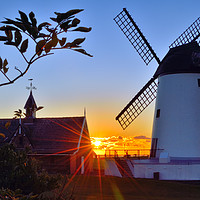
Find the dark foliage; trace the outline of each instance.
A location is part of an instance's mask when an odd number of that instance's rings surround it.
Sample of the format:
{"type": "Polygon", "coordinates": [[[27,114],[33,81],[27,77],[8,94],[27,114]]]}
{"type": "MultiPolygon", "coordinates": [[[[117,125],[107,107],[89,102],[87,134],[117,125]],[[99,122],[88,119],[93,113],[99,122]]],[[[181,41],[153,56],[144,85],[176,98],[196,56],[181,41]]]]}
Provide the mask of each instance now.
{"type": "Polygon", "coordinates": [[[39,194],[45,191],[49,191],[54,189],[58,187],[59,176],[49,176],[45,171],[41,171],[39,164],[35,159],[30,158],[27,156],[28,150],[22,151],[16,151],[15,147],[12,145],[6,144],[0,148],[0,188],[8,188],[12,190],[14,190],[19,189],[23,191],[23,193],[28,194],[32,192],[36,194],[39,194]]]}

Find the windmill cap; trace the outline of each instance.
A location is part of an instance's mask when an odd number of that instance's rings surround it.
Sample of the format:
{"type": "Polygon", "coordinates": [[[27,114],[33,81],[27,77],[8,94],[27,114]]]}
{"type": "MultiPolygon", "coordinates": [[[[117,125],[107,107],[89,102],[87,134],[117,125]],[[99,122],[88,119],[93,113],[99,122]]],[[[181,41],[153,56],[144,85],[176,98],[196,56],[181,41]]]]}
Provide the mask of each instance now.
{"type": "Polygon", "coordinates": [[[154,76],[156,78],[159,76],[170,74],[185,73],[200,73],[200,47],[196,41],[186,44],[182,45],[177,47],[171,48],[167,54],[161,62],[161,63],[155,73],[154,76]]]}

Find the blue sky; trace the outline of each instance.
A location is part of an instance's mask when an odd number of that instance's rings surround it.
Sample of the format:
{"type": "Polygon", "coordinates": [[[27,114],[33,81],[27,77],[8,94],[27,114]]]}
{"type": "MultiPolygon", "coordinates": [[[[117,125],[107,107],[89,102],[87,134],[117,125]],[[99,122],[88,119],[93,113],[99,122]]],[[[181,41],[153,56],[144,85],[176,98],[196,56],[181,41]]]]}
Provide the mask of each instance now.
{"type": "MultiPolygon", "coordinates": [[[[33,83],[37,90],[33,92],[38,106],[44,106],[44,109],[38,112],[37,117],[53,117],[76,116],[83,115],[84,107],[87,109],[87,120],[91,136],[100,136],[123,135],[127,136],[142,135],[151,136],[154,103],[146,109],[134,123],[125,131],[120,128],[119,124],[115,121],[115,117],[121,110],[150,78],[154,73],[157,67],[157,63],[153,60],[148,67],[144,63],[112,19],[125,7],[129,12],[137,23],[160,59],[164,57],[168,50],[168,46],[195,20],[200,16],[200,1],[194,0],[187,1],[181,0],[170,0],[166,1],[154,0],[103,0],[99,1],[89,0],[59,0],[55,1],[37,0],[33,1],[21,0],[12,0],[1,3],[0,12],[0,20],[2,21],[4,16],[12,19],[18,16],[18,10],[28,13],[33,10],[39,22],[50,21],[48,18],[54,16],[53,11],[65,12],[71,9],[79,8],[85,11],[77,15],[81,21],[81,25],[85,26],[92,27],[92,32],[85,34],[71,34],[66,36],[71,40],[75,37],[86,37],[83,47],[86,51],[95,56],[92,58],[68,50],[55,52],[55,55],[39,60],[33,64],[31,68],[27,74],[13,85],[1,87],[0,104],[0,118],[12,117],[15,110],[23,108],[29,94],[25,87],[29,85],[28,79],[33,78],[33,83]]],[[[19,54],[11,47],[5,47],[2,42],[0,45],[0,56],[3,58],[8,58],[10,70],[15,66],[19,67],[24,64],[19,54]]]]}

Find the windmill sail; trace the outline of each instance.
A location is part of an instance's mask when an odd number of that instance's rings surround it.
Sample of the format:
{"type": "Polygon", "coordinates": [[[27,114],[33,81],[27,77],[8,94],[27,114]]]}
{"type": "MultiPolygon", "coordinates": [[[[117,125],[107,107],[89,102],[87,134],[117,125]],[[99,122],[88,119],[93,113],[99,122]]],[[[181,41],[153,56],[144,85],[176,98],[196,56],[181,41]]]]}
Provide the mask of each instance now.
{"type": "Polygon", "coordinates": [[[156,97],[157,87],[157,83],[155,82],[155,78],[151,78],[149,81],[138,93],[127,105],[119,114],[116,118],[120,124],[123,129],[126,129],[142,112],[156,97]]]}
{"type": "Polygon", "coordinates": [[[198,39],[198,38],[200,35],[200,16],[196,21],[181,34],[169,47],[170,48],[176,47],[193,41],[198,39]]]}
{"type": "Polygon", "coordinates": [[[158,63],[159,65],[160,63],[160,61],[156,54],[146,39],[137,25],[134,21],[131,16],[125,8],[124,7],[123,11],[118,14],[114,19],[114,20],[125,35],[144,61],[147,66],[154,57],[158,63]]]}

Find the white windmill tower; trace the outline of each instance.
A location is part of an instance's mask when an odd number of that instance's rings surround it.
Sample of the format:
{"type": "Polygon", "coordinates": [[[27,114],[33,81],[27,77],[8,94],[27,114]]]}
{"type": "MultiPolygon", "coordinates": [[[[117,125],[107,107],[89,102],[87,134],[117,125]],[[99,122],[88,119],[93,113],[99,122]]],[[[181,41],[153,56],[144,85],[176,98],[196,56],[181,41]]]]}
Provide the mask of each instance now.
{"type": "Polygon", "coordinates": [[[171,159],[193,159],[200,158],[200,74],[200,47],[196,41],[200,35],[200,17],[171,45],[169,51],[161,62],[156,54],[126,9],[124,8],[114,19],[117,24],[134,47],[147,65],[154,57],[158,64],[158,68],[153,76],[141,90],[136,95],[119,114],[116,118],[119,122],[123,129],[127,128],[150,103],[156,98],[155,110],[152,135],[151,158],[159,158],[161,153],[164,152],[168,154],[171,159]]]}

